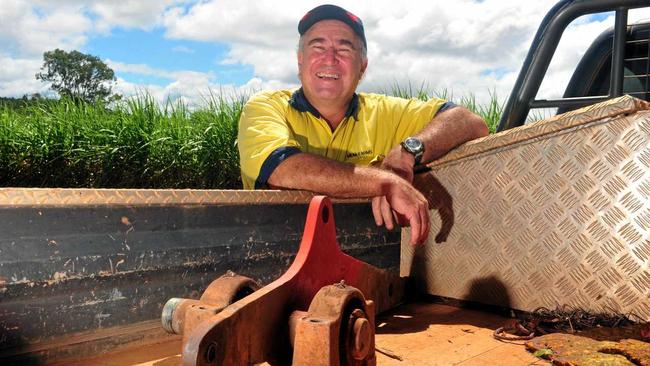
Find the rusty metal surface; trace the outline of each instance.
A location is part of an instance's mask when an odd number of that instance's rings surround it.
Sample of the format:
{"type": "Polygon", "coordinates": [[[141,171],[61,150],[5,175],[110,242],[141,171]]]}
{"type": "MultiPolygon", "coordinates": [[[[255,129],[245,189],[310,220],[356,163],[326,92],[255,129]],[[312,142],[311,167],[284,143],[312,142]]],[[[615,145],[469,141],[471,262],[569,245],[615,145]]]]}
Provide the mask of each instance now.
{"type": "Polygon", "coordinates": [[[331,285],[322,288],[314,297],[305,316],[300,318],[295,326],[293,341],[294,349],[292,360],[292,365],[297,366],[375,366],[376,362],[374,341],[375,315],[374,303],[365,299],[362,293],[353,287],[342,285],[331,285]]]}
{"type": "MultiPolygon", "coordinates": [[[[519,343],[499,342],[492,337],[494,329],[509,319],[499,315],[439,304],[417,303],[404,304],[378,316],[375,340],[377,364],[381,366],[447,366],[451,365],[464,366],[491,365],[506,366],[551,366],[550,362],[535,357],[519,343]]],[[[172,336],[168,341],[111,352],[106,354],[64,361],[51,366],[178,366],[181,362],[180,352],[181,346],[180,336],[172,336]]]]}
{"type": "MultiPolygon", "coordinates": [[[[128,345],[128,348],[140,347],[145,348],[157,343],[172,342],[180,343],[180,336],[167,334],[160,326],[159,320],[151,320],[118,327],[96,329],[92,331],[79,332],[64,338],[46,339],[39,343],[26,344],[19,348],[4,349],[0,358],[0,363],[4,366],[46,365],[53,364],[68,366],[85,357],[101,355],[115,350],[115,345],[128,345]],[[105,342],[97,342],[98,338],[105,342]]],[[[98,365],[97,361],[80,364],[91,365],[98,365]]]]}
{"type": "MultiPolygon", "coordinates": [[[[166,300],[173,296],[197,298],[215,277],[232,270],[266,284],[276,279],[288,268],[296,253],[304,226],[307,205],[301,204],[264,204],[222,205],[210,204],[122,205],[105,203],[94,205],[1,206],[0,212],[0,364],[21,364],[20,357],[56,360],[71,348],[59,342],[68,339],[73,343],[77,334],[88,332],[84,347],[74,348],[77,355],[121,346],[120,338],[111,339],[101,336],[101,331],[153,320],[159,324],[160,313],[166,300]]],[[[338,203],[333,207],[340,222],[337,228],[337,238],[345,252],[378,267],[397,270],[399,264],[399,232],[388,232],[375,226],[369,204],[363,203],[338,203]]]]}
{"type": "Polygon", "coordinates": [[[595,365],[620,366],[650,366],[650,344],[637,339],[621,338],[614,340],[602,340],[581,334],[567,334],[555,333],[537,337],[526,343],[526,347],[532,351],[545,350],[552,351],[543,357],[550,360],[556,365],[588,366],[595,365]]]}
{"type": "MultiPolygon", "coordinates": [[[[310,304],[321,288],[341,281],[358,289],[365,296],[375,302],[378,310],[385,310],[394,306],[403,298],[403,282],[396,273],[380,269],[360,261],[342,252],[336,238],[333,207],[328,198],[316,197],[311,202],[300,247],[292,264],[282,276],[268,285],[225,308],[212,317],[201,322],[193,330],[185,329],[182,360],[184,365],[248,365],[268,361],[284,365],[291,360],[290,316],[295,311],[313,310],[310,304]]],[[[335,321],[316,332],[322,334],[323,329],[329,329],[328,339],[340,333],[335,321]]],[[[315,328],[300,326],[303,322],[298,321],[298,332],[315,328]]],[[[366,355],[368,359],[374,359],[374,353],[366,355]]],[[[366,311],[363,300],[359,305],[366,311]]],[[[374,305],[368,306],[374,313],[374,305]]],[[[342,320],[346,319],[344,312],[342,320]]],[[[347,296],[343,301],[348,302],[347,296]]]]}
{"type": "Polygon", "coordinates": [[[625,98],[594,106],[491,137],[465,147],[433,165],[433,172],[418,177],[419,185],[429,197],[438,197],[437,212],[432,212],[432,233],[440,232],[417,252],[406,244],[402,244],[402,273],[415,274],[425,292],[435,295],[505,306],[530,311],[542,306],[553,309],[558,305],[565,304],[593,311],[629,313],[650,321],[650,111],[634,109],[647,107],[647,103],[625,98]]]}
{"type": "Polygon", "coordinates": [[[228,272],[215,280],[207,287],[198,300],[193,299],[173,298],[167,301],[163,309],[161,319],[163,328],[170,333],[183,335],[183,343],[187,342],[187,338],[193,329],[201,323],[218,313],[231,304],[256,291],[260,288],[259,284],[253,280],[247,277],[238,275],[231,271],[228,272]]]}

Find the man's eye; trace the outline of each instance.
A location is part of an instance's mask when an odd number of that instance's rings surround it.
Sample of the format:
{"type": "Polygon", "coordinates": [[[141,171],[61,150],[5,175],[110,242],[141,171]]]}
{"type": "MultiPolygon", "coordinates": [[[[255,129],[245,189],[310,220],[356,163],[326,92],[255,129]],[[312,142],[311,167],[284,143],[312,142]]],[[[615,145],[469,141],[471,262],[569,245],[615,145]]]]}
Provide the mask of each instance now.
{"type": "Polygon", "coordinates": [[[319,52],[323,52],[325,51],[325,47],[324,46],[316,45],[315,45],[311,47],[313,48],[313,49],[319,52]]]}

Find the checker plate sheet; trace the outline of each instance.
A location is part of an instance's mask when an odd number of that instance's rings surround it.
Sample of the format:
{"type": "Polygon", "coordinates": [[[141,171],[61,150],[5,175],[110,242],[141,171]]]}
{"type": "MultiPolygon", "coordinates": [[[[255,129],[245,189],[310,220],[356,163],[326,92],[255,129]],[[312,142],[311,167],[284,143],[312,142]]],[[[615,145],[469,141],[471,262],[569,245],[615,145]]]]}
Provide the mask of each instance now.
{"type": "Polygon", "coordinates": [[[432,165],[433,171],[419,177],[419,186],[430,195],[449,198],[440,200],[439,206],[449,206],[432,210],[432,235],[424,247],[416,250],[405,244],[408,230],[403,231],[402,250],[402,274],[413,274],[429,294],[532,311],[539,307],[573,306],[593,311],[630,313],[650,322],[650,111],[645,103],[629,97],[624,97],[466,144],[432,165]],[[436,243],[434,237],[444,236],[447,231],[445,243],[436,243]]]}
{"type": "MultiPolygon", "coordinates": [[[[33,206],[61,206],[134,205],[244,205],[271,204],[305,204],[309,203],[314,194],[306,191],[253,190],[207,190],[185,189],[81,189],[59,188],[0,188],[0,206],[10,207],[33,206]]],[[[367,202],[366,199],[341,199],[333,201],[348,203],[367,202]]]]}

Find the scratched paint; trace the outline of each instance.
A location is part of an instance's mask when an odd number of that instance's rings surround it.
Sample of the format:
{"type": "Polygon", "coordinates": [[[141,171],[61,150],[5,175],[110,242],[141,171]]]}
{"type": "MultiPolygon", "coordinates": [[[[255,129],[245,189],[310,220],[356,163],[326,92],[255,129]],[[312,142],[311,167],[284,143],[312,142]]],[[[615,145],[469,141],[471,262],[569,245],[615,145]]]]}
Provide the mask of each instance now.
{"type": "MultiPolygon", "coordinates": [[[[0,345],[0,365],[4,351],[20,345],[33,344],[95,329],[120,326],[158,319],[163,305],[169,297],[197,298],[212,280],[229,270],[248,276],[265,285],[280,276],[292,262],[302,236],[307,205],[277,205],[233,206],[199,205],[191,206],[100,206],[93,207],[0,208],[0,294],[0,328],[5,339],[0,345]]],[[[389,268],[399,266],[399,232],[388,232],[375,228],[368,204],[335,206],[339,240],[344,251],[378,267],[389,268]]]]}

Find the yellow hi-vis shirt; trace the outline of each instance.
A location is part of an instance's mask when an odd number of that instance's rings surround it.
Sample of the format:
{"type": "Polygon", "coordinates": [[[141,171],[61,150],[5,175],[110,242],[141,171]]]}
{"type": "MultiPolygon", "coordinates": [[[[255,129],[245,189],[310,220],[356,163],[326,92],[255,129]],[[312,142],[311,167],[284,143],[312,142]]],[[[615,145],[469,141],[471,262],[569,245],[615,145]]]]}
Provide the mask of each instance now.
{"type": "Polygon", "coordinates": [[[453,104],[444,100],[435,98],[425,102],[414,99],[406,99],[376,94],[359,93],[354,95],[346,116],[334,131],[306,99],[301,89],[262,92],[252,96],[244,107],[239,121],[238,142],[242,178],[244,189],[262,189],[267,187],[267,180],[275,168],[288,157],[301,152],[312,153],[339,161],[359,165],[368,165],[382,160],[389,151],[403,140],[423,129],[439,110],[450,108],[453,104]]]}

